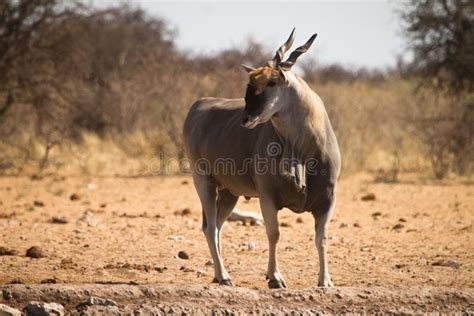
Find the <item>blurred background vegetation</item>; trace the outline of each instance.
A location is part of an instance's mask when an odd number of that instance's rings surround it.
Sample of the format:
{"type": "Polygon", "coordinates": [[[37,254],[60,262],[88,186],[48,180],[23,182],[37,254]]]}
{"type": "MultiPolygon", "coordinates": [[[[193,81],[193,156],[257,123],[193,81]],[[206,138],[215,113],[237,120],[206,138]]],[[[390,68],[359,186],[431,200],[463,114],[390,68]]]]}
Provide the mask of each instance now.
{"type": "MultiPolygon", "coordinates": [[[[275,53],[260,43],[249,41],[245,47],[227,49],[213,55],[192,56],[178,49],[173,39],[175,35],[164,20],[147,15],[143,10],[125,4],[104,9],[92,8],[80,1],[42,0],[5,0],[0,3],[0,174],[40,176],[53,173],[133,176],[165,173],[163,162],[183,158],[181,127],[188,108],[198,97],[209,96],[238,98],[243,96],[247,79],[239,64],[263,65],[275,53]]],[[[393,69],[375,70],[347,68],[337,64],[322,65],[311,59],[301,66],[302,76],[324,100],[340,143],[343,159],[343,175],[359,172],[371,172],[378,181],[399,181],[401,175],[415,173],[439,179],[473,175],[474,90],[474,3],[467,0],[424,0],[403,3],[399,8],[407,44],[414,57],[412,62],[399,62],[393,69]]]]}

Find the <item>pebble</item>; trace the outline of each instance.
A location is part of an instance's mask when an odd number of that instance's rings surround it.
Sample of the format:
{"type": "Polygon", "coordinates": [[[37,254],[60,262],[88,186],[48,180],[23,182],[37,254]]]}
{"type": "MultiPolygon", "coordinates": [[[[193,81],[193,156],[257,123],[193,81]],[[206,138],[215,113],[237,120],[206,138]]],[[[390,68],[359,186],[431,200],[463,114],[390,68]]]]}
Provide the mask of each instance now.
{"type": "Polygon", "coordinates": [[[68,222],[68,220],[64,217],[59,217],[55,216],[53,217],[52,218],[51,223],[56,224],[67,224],[68,222]]]}
{"type": "Polygon", "coordinates": [[[6,305],[2,304],[0,304],[0,315],[3,316],[21,316],[21,311],[10,307],[6,305]]]}
{"type": "Polygon", "coordinates": [[[375,201],[376,199],[376,197],[374,193],[369,193],[361,197],[361,200],[364,201],[375,201]]]}
{"type": "Polygon", "coordinates": [[[101,298],[99,297],[92,296],[90,297],[84,301],[81,302],[75,307],[79,309],[89,306],[92,306],[96,305],[101,306],[118,306],[116,302],[114,300],[101,298]]]}
{"type": "Polygon", "coordinates": [[[32,301],[27,304],[23,310],[26,316],[48,316],[53,315],[60,316],[64,315],[64,308],[61,304],[55,303],[48,303],[32,301]]]}
{"type": "Polygon", "coordinates": [[[296,223],[303,223],[304,222],[302,218],[300,217],[299,216],[296,220],[296,223]]]}
{"type": "Polygon", "coordinates": [[[190,258],[189,254],[185,251],[179,251],[178,254],[178,258],[186,260],[190,258]]]}
{"type": "Polygon", "coordinates": [[[392,227],[392,230],[399,230],[405,227],[403,224],[397,223],[399,224],[397,224],[392,227]]]}
{"type": "Polygon", "coordinates": [[[431,263],[432,266],[436,266],[449,267],[457,269],[460,268],[460,264],[457,261],[453,260],[440,260],[431,263]]]}
{"type": "Polygon", "coordinates": [[[44,252],[41,248],[37,246],[34,246],[30,248],[26,251],[26,256],[32,258],[39,259],[37,258],[42,258],[46,257],[46,256],[44,252]]]}
{"type": "Polygon", "coordinates": [[[168,237],[169,240],[178,241],[180,241],[186,239],[182,236],[178,235],[176,235],[168,237]]]}
{"type": "Polygon", "coordinates": [[[76,201],[81,199],[81,196],[79,194],[75,193],[74,193],[70,195],[70,200],[72,201],[76,201]]]}
{"type": "Polygon", "coordinates": [[[17,254],[17,251],[12,249],[9,249],[4,247],[0,247],[0,256],[12,256],[17,254]]]}
{"type": "Polygon", "coordinates": [[[37,200],[36,199],[33,203],[34,206],[37,207],[43,207],[45,206],[44,202],[37,200]]]}

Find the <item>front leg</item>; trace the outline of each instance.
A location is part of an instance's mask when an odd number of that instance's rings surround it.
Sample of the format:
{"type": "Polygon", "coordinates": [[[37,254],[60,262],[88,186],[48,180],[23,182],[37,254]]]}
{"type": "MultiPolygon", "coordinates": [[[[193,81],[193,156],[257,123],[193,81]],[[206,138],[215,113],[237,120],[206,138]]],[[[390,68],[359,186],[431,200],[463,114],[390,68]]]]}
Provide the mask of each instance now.
{"type": "Polygon", "coordinates": [[[260,199],[260,204],[265,225],[268,240],[269,244],[269,258],[267,272],[268,285],[270,289],[277,288],[287,288],[286,283],[281,275],[278,268],[277,257],[277,245],[280,235],[278,219],[278,211],[275,206],[272,200],[268,198],[262,197],[260,199]]]}
{"type": "Polygon", "coordinates": [[[328,241],[327,228],[332,217],[333,212],[335,203],[335,199],[328,202],[327,208],[320,213],[314,214],[316,235],[315,242],[319,258],[320,268],[318,282],[318,286],[323,287],[334,287],[329,272],[327,258],[327,251],[328,241]]]}

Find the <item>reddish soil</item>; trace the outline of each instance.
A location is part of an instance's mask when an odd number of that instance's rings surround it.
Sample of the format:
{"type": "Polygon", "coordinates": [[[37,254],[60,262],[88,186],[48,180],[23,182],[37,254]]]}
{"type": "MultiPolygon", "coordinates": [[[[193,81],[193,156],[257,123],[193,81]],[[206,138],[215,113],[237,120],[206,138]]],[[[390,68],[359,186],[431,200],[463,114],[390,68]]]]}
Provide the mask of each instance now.
{"type": "MultiPolygon", "coordinates": [[[[48,287],[64,290],[67,284],[76,284],[77,291],[94,286],[96,296],[122,285],[110,285],[117,283],[131,284],[142,292],[147,288],[172,292],[164,302],[172,305],[174,296],[178,305],[212,308],[212,299],[209,306],[201,304],[199,296],[183,305],[177,292],[189,290],[191,294],[209,289],[217,298],[223,290],[231,302],[227,308],[250,312],[243,304],[268,304],[280,308],[319,306],[316,310],[326,307],[333,312],[347,310],[349,305],[365,306],[366,310],[385,310],[402,306],[411,310],[472,310],[474,277],[474,244],[473,240],[474,208],[474,186],[467,184],[372,183],[362,176],[341,180],[338,191],[338,204],[330,229],[329,263],[333,281],[337,288],[328,290],[314,289],[317,281],[318,262],[314,244],[314,224],[311,214],[295,214],[288,210],[282,210],[280,216],[282,234],[279,245],[279,265],[290,291],[268,291],[264,275],[267,261],[267,245],[264,227],[227,222],[222,233],[225,263],[236,285],[237,289],[222,289],[210,284],[213,274],[208,248],[201,230],[201,210],[190,177],[161,177],[139,178],[49,177],[39,180],[32,180],[26,177],[2,177],[0,181],[0,287],[22,292],[22,297],[12,302],[15,306],[35,296],[35,291],[48,287]],[[39,247],[42,255],[37,258],[26,257],[26,251],[33,246],[39,247]],[[285,301],[274,297],[274,292],[289,295],[288,304],[279,304],[285,301]],[[186,251],[190,259],[178,259],[179,251],[186,251]],[[18,285],[12,287],[9,283],[20,283],[32,285],[26,289],[18,285]],[[53,285],[34,285],[41,283],[57,283],[53,285]]],[[[241,199],[237,207],[244,210],[259,210],[257,198],[247,202],[241,199]]],[[[117,296],[117,300],[126,305],[127,295],[117,296]]],[[[49,300],[54,301],[53,294],[47,294],[49,300]]]]}

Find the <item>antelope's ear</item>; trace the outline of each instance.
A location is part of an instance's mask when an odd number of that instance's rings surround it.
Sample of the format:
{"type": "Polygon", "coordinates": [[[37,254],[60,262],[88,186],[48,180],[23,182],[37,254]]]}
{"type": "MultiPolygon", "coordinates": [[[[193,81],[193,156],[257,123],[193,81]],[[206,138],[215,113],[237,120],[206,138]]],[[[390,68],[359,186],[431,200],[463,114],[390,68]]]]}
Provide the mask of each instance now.
{"type": "Polygon", "coordinates": [[[256,69],[250,66],[243,64],[242,65],[242,66],[245,70],[248,74],[249,73],[255,70],[256,70],[256,69]]]}
{"type": "Polygon", "coordinates": [[[284,70],[280,67],[278,67],[279,74],[282,79],[286,82],[288,82],[287,76],[286,75],[285,70],[284,70]]]}

